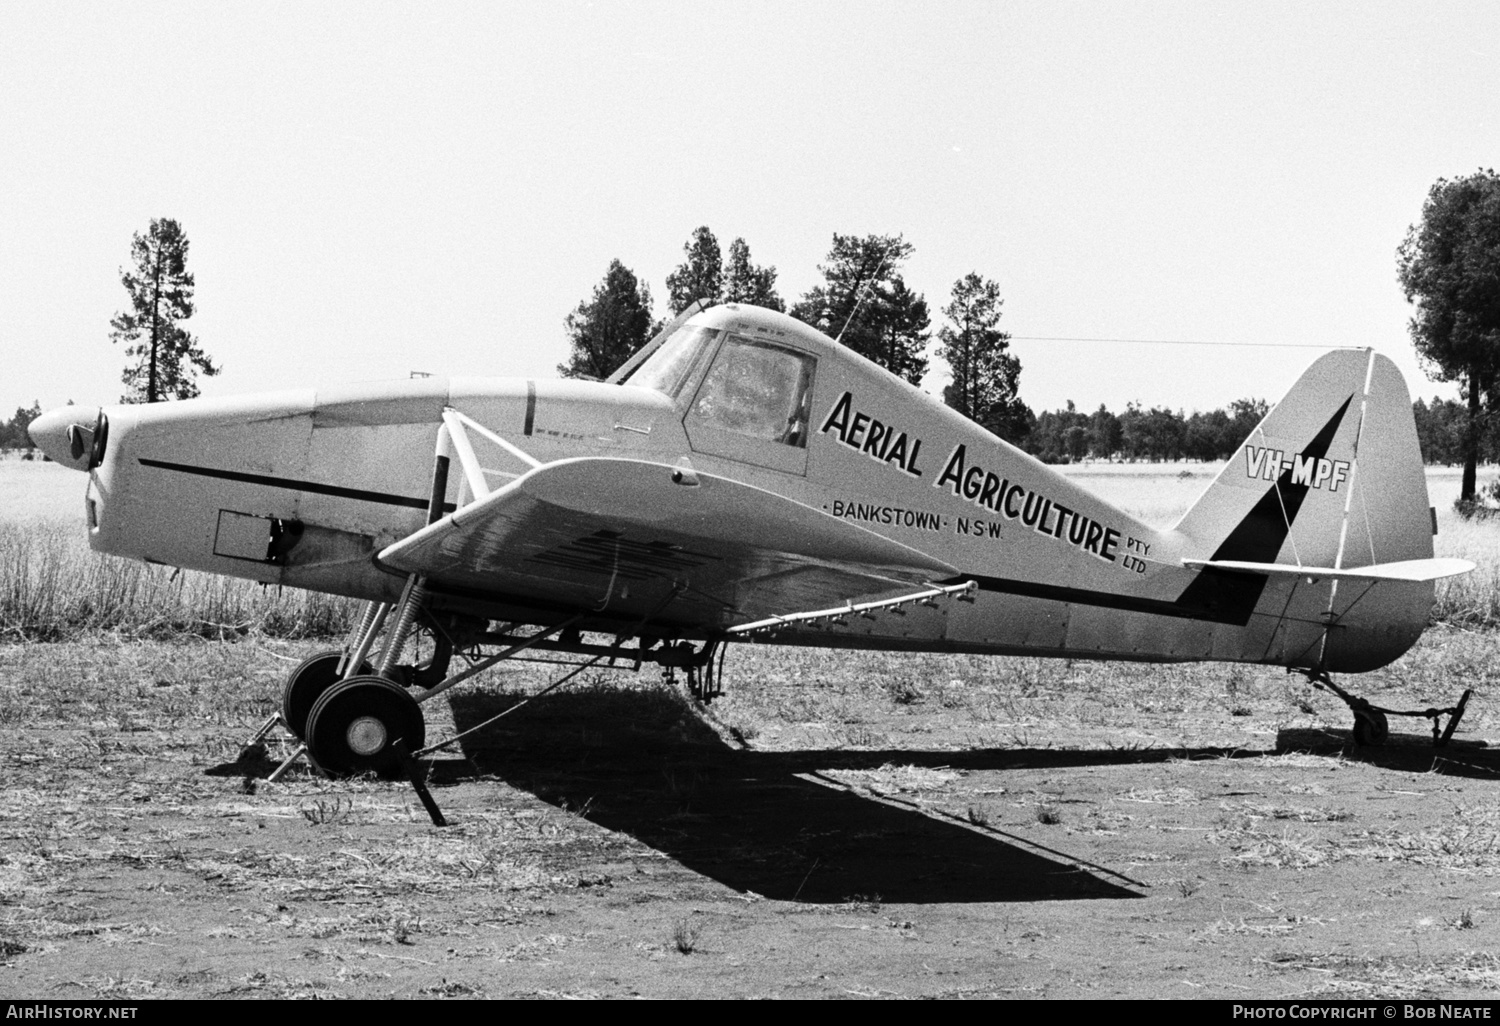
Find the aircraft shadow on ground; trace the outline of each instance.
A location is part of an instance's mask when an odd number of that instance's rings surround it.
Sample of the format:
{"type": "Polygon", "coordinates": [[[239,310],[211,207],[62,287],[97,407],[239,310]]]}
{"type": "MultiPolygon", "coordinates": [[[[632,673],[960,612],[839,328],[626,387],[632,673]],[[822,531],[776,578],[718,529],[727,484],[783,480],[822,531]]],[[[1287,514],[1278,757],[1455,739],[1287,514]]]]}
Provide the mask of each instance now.
{"type": "MultiPolygon", "coordinates": [[[[1107,867],[1093,865],[1001,830],[962,823],[934,812],[850,791],[825,773],[895,766],[981,771],[1153,765],[1178,760],[1247,759],[1296,754],[1347,758],[1398,772],[1439,772],[1485,779],[1500,777],[1500,749],[1461,739],[1436,749],[1427,734],[1397,731],[1382,747],[1356,747],[1348,730],[1284,729],[1267,748],[1182,747],[1099,749],[1010,748],[957,751],[916,749],[759,751],[732,748],[669,692],[594,689],[543,697],[462,742],[463,760],[436,760],[431,780],[440,802],[444,785],[496,777],[558,806],[581,812],[594,824],[635,837],[689,869],[736,889],[778,899],[821,904],[876,899],[889,903],[989,902],[1142,897],[1143,885],[1107,867]]],[[[523,696],[468,693],[451,697],[455,726],[463,732],[515,704],[523,696]]],[[[234,763],[209,768],[209,775],[262,778],[275,767],[258,745],[234,763]]]]}
{"type": "MultiPolygon", "coordinates": [[[[736,890],[776,899],[815,903],[876,900],[888,903],[993,902],[1141,897],[1142,885],[1126,876],[1008,835],[852,792],[830,778],[816,779],[820,770],[934,762],[939,753],[823,752],[768,753],[732,748],[669,693],[602,691],[545,697],[464,741],[464,761],[435,762],[432,783],[441,804],[443,785],[492,775],[560,807],[581,811],[598,826],[629,834],[688,868],[736,890]]],[[[467,694],[452,699],[455,724],[461,732],[512,705],[516,697],[467,694]]],[[[1015,752],[997,753],[997,764],[1014,763],[1015,752]]],[[[966,753],[940,753],[951,766],[966,753]]]]}
{"type": "Polygon", "coordinates": [[[1415,724],[1425,724],[1429,721],[1412,719],[1400,726],[1393,725],[1391,733],[1383,745],[1372,747],[1357,746],[1354,742],[1351,731],[1309,728],[1280,730],[1277,739],[1277,754],[1302,753],[1323,756],[1338,755],[1389,770],[1418,773],[1432,772],[1490,780],[1500,779],[1500,748],[1490,748],[1484,741],[1471,741],[1455,738],[1442,747],[1435,746],[1431,734],[1422,732],[1415,724]]]}

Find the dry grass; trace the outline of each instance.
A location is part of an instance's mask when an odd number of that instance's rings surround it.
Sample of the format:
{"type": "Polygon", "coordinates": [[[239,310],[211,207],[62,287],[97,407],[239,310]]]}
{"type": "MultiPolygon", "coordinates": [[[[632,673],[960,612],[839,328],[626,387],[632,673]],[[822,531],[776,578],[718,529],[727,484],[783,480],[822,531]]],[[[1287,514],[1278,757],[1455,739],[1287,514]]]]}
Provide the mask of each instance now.
{"type": "Polygon", "coordinates": [[[1383,998],[1446,998],[1458,991],[1485,994],[1500,990],[1500,957],[1490,953],[1469,952],[1440,958],[1417,956],[1376,956],[1327,953],[1321,954],[1277,954],[1266,960],[1267,964],[1283,972],[1312,972],[1322,979],[1304,996],[1338,999],[1383,998]]]}
{"type": "Polygon", "coordinates": [[[31,519],[23,522],[0,521],[0,637],[36,640],[56,640],[93,632],[114,632],[133,637],[167,637],[183,634],[220,638],[254,632],[288,638],[334,636],[346,633],[356,605],[350,600],[307,592],[267,587],[250,582],[151,565],[92,553],[80,526],[31,519]]]}

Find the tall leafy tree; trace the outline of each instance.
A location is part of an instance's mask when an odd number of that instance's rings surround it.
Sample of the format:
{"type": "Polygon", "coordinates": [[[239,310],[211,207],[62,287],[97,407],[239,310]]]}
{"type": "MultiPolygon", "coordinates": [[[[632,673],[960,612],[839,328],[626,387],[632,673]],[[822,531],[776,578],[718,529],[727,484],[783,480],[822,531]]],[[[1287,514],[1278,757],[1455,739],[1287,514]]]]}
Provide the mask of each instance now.
{"type": "Polygon", "coordinates": [[[652,316],[652,301],[648,287],[617,259],[612,261],[603,280],[595,289],[591,298],[581,303],[564,321],[572,350],[568,361],[557,367],[562,377],[604,379],[650,339],[658,327],[652,316]]]}
{"type": "Polygon", "coordinates": [[[186,269],[189,242],[177,221],[165,218],[151,220],[147,234],[133,234],[130,270],[121,269],[121,280],[130,296],[130,309],[116,314],[111,321],[111,342],[124,342],[129,363],[121,377],[128,389],[121,402],[132,403],[191,398],[200,394],[196,382],[198,372],[211,377],[221,370],[207,356],[195,338],[180,324],[193,315],[194,276],[186,269]]]}
{"type": "Polygon", "coordinates": [[[998,284],[972,271],[954,284],[949,305],[942,310],[949,323],[938,330],[938,356],[948,363],[953,378],[943,393],[945,403],[1006,440],[1019,444],[1028,430],[1029,413],[1017,394],[1021,362],[1009,349],[1009,335],[998,328],[1003,304],[998,284]]]}
{"type": "Polygon", "coordinates": [[[1478,456],[1485,429],[1485,406],[1494,411],[1498,401],[1496,376],[1500,374],[1500,176],[1492,170],[1482,170],[1461,179],[1439,179],[1430,189],[1418,224],[1412,225],[1398,250],[1398,279],[1407,299],[1417,307],[1409,326],[1410,335],[1432,378],[1460,381],[1468,409],[1460,503],[1475,501],[1478,456]]]}
{"type": "Polygon", "coordinates": [[[809,291],[790,311],[792,315],[842,342],[851,349],[916,385],[927,370],[926,350],[930,320],[924,298],[908,289],[898,271],[914,249],[899,236],[835,236],[826,263],[818,266],[825,282],[809,291]]]}
{"type": "Polygon", "coordinates": [[[781,312],[785,312],[785,303],[775,289],[777,273],[774,266],[757,266],[751,261],[749,247],[743,238],[736,238],[730,245],[728,263],[724,271],[723,301],[746,303],[781,312]]]}
{"type": "Polygon", "coordinates": [[[720,302],[724,291],[724,272],[719,244],[713,232],[706,226],[700,226],[683,246],[687,259],[668,276],[666,281],[670,308],[673,315],[680,313],[695,301],[702,299],[707,306],[720,302]]]}

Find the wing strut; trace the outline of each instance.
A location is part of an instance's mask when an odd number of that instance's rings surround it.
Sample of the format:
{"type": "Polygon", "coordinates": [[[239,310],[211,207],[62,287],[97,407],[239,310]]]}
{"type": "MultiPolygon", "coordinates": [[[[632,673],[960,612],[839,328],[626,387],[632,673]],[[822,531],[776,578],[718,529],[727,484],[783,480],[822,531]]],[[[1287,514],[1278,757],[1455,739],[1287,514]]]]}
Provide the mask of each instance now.
{"type": "MultiPolygon", "coordinates": [[[[456,454],[464,473],[464,479],[474,502],[484,498],[492,491],[485,476],[485,472],[476,455],[468,432],[472,430],[527,466],[528,470],[542,467],[542,463],[521,449],[466,415],[448,406],[442,413],[444,425],[440,430],[437,445],[438,460],[446,460],[450,454],[456,454]]],[[[443,473],[446,482],[446,468],[443,473]]],[[[429,518],[429,524],[435,521],[429,518]]]]}

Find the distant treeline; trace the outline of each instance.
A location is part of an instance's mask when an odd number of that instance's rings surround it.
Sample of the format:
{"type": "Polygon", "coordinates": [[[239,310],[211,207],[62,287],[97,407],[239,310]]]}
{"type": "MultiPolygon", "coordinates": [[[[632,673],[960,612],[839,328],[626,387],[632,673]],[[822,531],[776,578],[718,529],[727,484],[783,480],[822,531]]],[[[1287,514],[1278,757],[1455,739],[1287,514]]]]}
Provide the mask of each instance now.
{"type": "MultiPolygon", "coordinates": [[[[1032,417],[1031,430],[1019,446],[1045,463],[1072,463],[1084,459],[1106,459],[1148,462],[1182,459],[1230,459],[1269,411],[1264,399],[1240,399],[1222,410],[1187,414],[1156,406],[1147,411],[1131,403],[1119,417],[1102,407],[1087,415],[1073,406],[1032,417]]],[[[1469,424],[1469,407],[1454,399],[1434,398],[1429,402],[1418,400],[1411,405],[1424,463],[1464,463],[1464,432],[1469,424]]],[[[1486,463],[1500,461],[1500,419],[1484,418],[1479,439],[1479,460],[1486,463]]]]}
{"type": "Polygon", "coordinates": [[[34,402],[31,408],[18,407],[12,419],[0,423],[0,449],[29,449],[32,445],[26,428],[41,412],[39,402],[34,402]]]}
{"type": "MultiPolygon", "coordinates": [[[[1243,398],[1224,409],[1186,414],[1159,407],[1144,409],[1133,403],[1118,417],[1103,406],[1090,414],[1079,412],[1071,401],[1065,409],[1032,416],[1030,430],[1021,440],[1021,448],[1047,463],[1076,462],[1087,458],[1126,461],[1225,460],[1233,455],[1269,409],[1265,400],[1243,398]]],[[[1422,458],[1426,464],[1458,464],[1463,462],[1462,443],[1469,415],[1465,403],[1434,397],[1429,403],[1419,399],[1412,404],[1422,458]]],[[[1482,463],[1500,460],[1500,418],[1482,420],[1479,455],[1482,463]]]]}
{"type": "Polygon", "coordinates": [[[1144,408],[1131,402],[1123,414],[1117,415],[1102,405],[1092,413],[1079,412],[1070,400],[1066,409],[1046,412],[1034,417],[1029,430],[1020,443],[1023,449],[1047,463],[1077,462],[1086,458],[1129,461],[1222,460],[1232,456],[1267,412],[1267,402],[1257,399],[1240,399],[1223,409],[1187,414],[1161,407],[1144,408]]]}

